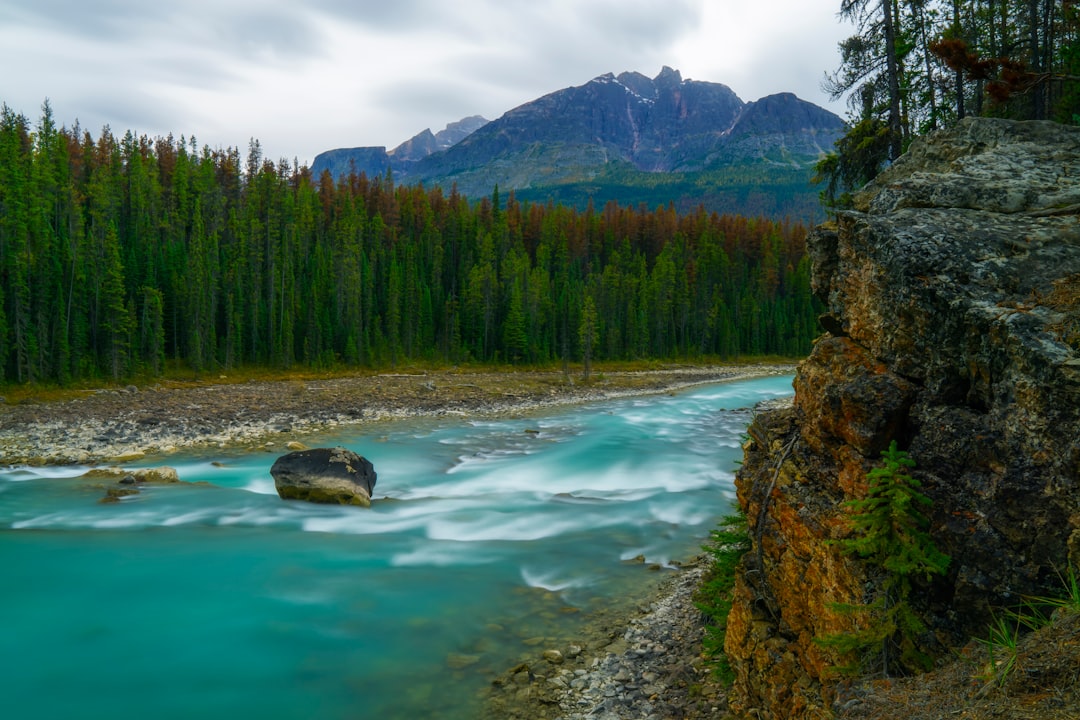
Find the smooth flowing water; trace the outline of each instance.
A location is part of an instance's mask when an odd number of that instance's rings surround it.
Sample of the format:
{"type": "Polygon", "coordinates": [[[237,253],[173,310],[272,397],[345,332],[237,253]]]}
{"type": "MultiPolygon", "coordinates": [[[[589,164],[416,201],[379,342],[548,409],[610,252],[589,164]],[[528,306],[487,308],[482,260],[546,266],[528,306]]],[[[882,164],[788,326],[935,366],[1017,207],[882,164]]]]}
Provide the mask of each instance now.
{"type": "Polygon", "coordinates": [[[604,402],[505,419],[412,420],[368,426],[346,434],[305,438],[309,445],[342,444],[371,459],[379,476],[371,510],[280,501],[268,470],[278,453],[177,454],[164,461],[177,469],[184,483],[150,487],[117,503],[102,504],[103,481],[77,478],[86,468],[19,468],[0,470],[0,716],[7,718],[309,718],[475,718],[480,690],[524,655],[574,635],[597,615],[640,600],[663,573],[647,572],[635,556],[660,565],[695,555],[717,519],[731,510],[734,472],[751,406],[760,400],[792,394],[790,376],[698,387],[681,393],[604,402]]]}

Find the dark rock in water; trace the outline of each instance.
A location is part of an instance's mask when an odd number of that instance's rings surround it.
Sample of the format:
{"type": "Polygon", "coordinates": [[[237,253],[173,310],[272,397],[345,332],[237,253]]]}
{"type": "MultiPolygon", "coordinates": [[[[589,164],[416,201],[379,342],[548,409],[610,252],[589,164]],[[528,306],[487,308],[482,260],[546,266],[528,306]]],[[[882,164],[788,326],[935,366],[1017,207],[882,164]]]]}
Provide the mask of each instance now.
{"type": "Polygon", "coordinates": [[[103,504],[107,504],[120,502],[121,498],[139,494],[140,490],[136,488],[123,488],[111,487],[106,490],[106,495],[97,502],[103,504]]]}
{"type": "Polygon", "coordinates": [[[368,508],[377,476],[371,462],[352,451],[342,447],[330,448],[318,448],[293,452],[279,458],[271,468],[277,492],[282,499],[294,499],[320,503],[358,505],[368,508]]]}

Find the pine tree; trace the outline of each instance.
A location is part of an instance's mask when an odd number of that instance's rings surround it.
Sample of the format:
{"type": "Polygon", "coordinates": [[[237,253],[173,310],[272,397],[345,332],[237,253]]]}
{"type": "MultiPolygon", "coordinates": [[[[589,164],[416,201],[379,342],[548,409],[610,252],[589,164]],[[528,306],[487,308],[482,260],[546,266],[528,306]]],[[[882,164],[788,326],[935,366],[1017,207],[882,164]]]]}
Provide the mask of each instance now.
{"type": "Polygon", "coordinates": [[[142,301],[138,324],[139,336],[139,355],[144,368],[153,375],[159,375],[164,371],[165,353],[163,293],[155,288],[144,286],[141,290],[142,301]]]}
{"type": "Polygon", "coordinates": [[[595,302],[591,295],[586,295],[581,314],[579,329],[579,337],[584,367],[584,378],[587,382],[590,378],[594,349],[599,337],[599,325],[595,302]]]}
{"type": "Polygon", "coordinates": [[[866,497],[844,503],[850,513],[848,519],[853,535],[838,544],[847,552],[862,558],[884,573],[874,597],[867,605],[838,605],[837,610],[865,617],[865,625],[856,632],[831,636],[821,639],[820,643],[844,653],[854,653],[860,656],[860,670],[877,663],[886,676],[895,669],[928,669],[930,660],[919,648],[917,637],[927,629],[909,602],[915,579],[929,580],[931,576],[944,574],[951,559],[938,550],[926,528],[930,522],[919,508],[930,506],[931,500],[919,490],[921,484],[906,471],[916,463],[892,441],[888,449],[882,452],[884,463],[868,472],[869,487],[866,497]]]}
{"type": "Polygon", "coordinates": [[[102,323],[105,335],[105,359],[110,378],[115,382],[127,375],[132,327],[130,311],[125,299],[124,279],[124,270],[120,259],[119,242],[114,231],[111,227],[106,234],[105,256],[105,273],[101,290],[101,301],[103,314],[102,323]]]}
{"type": "Polygon", "coordinates": [[[503,343],[506,358],[513,362],[519,361],[527,354],[528,338],[526,332],[521,287],[515,284],[511,291],[509,307],[503,325],[503,343]]]}

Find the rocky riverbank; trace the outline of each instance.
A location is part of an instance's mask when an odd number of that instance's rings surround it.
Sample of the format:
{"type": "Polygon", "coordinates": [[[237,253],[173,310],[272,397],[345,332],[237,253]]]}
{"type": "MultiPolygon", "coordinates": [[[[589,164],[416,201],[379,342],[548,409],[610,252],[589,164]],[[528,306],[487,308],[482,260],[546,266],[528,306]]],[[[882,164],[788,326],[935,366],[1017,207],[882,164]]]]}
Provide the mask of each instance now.
{"type": "Polygon", "coordinates": [[[146,456],[165,455],[182,448],[280,449],[298,436],[404,417],[427,416],[512,414],[549,406],[669,391],[698,384],[794,372],[792,365],[673,367],[653,371],[597,373],[589,383],[560,372],[441,371],[232,383],[226,378],[203,383],[163,382],[148,387],[89,391],[73,399],[50,403],[30,397],[16,404],[0,403],[0,465],[85,464],[130,460],[146,456]]]}
{"type": "Polygon", "coordinates": [[[711,671],[701,655],[701,638],[704,632],[704,619],[694,602],[694,595],[708,566],[706,558],[699,558],[663,581],[652,598],[640,604],[638,612],[629,617],[616,615],[597,623],[588,635],[558,648],[540,648],[533,657],[512,668],[493,683],[487,703],[491,720],[647,720],[669,718],[688,720],[726,717],[727,706],[723,688],[712,679],[711,671]]]}

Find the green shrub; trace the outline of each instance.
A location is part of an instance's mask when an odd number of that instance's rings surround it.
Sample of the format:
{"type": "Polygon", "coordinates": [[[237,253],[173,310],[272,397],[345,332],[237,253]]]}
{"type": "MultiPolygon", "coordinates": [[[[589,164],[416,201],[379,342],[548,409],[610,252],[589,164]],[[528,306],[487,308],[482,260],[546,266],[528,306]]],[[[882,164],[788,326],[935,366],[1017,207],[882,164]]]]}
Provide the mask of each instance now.
{"type": "Polygon", "coordinates": [[[737,570],[742,558],[750,548],[747,521],[744,514],[726,516],[710,534],[710,541],[702,547],[712,558],[712,564],[702,581],[695,597],[695,604],[707,618],[706,631],[703,640],[703,650],[716,678],[728,685],[735,677],[724,652],[724,646],[728,615],[732,607],[732,596],[737,570]]]}
{"type": "Polygon", "coordinates": [[[866,498],[848,501],[845,505],[850,513],[848,520],[853,535],[838,542],[850,554],[863,558],[882,572],[872,599],[866,604],[838,604],[833,607],[841,612],[862,616],[861,627],[854,632],[827,636],[818,640],[819,644],[856,657],[856,663],[837,669],[850,672],[866,672],[876,670],[887,676],[894,670],[924,670],[929,668],[931,659],[919,650],[916,640],[927,628],[909,603],[913,580],[918,577],[929,579],[946,571],[950,558],[938,550],[927,531],[928,521],[920,508],[930,505],[931,501],[919,491],[920,483],[906,472],[916,464],[894,442],[882,453],[883,465],[868,472],[869,488],[866,498]]]}

